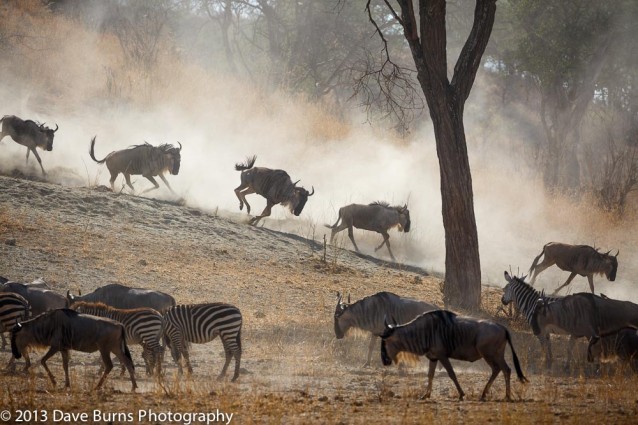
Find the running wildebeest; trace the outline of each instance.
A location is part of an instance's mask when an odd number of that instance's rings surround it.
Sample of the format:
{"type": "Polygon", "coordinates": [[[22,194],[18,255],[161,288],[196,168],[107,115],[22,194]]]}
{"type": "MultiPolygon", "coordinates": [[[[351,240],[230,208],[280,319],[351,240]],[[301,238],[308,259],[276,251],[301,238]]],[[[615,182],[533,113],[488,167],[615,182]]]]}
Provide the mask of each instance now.
{"type": "Polygon", "coordinates": [[[344,229],[348,228],[348,235],[354,246],[356,251],[360,252],[353,235],[353,227],[366,230],[374,231],[383,235],[383,241],[375,250],[376,253],[385,243],[393,261],[396,261],[390,247],[388,230],[396,226],[399,231],[409,232],[411,226],[409,211],[407,205],[401,206],[391,206],[384,202],[375,202],[367,205],[353,204],[340,208],[337,221],[331,226],[326,224],[325,226],[332,229],[330,241],[332,243],[336,234],[344,229]]]}
{"type": "Polygon", "coordinates": [[[174,192],[163,174],[167,171],[176,176],[179,172],[181,160],[181,153],[182,145],[178,142],[180,147],[177,148],[170,144],[163,144],[157,147],[147,143],[133,146],[129,148],[109,153],[104,159],[100,160],[96,159],[94,155],[96,136],[92,138],[89,152],[92,159],[99,164],[105,163],[111,175],[110,184],[114,192],[114,182],[119,174],[123,173],[128,186],[134,191],[134,188],[130,180],[130,175],[141,175],[153,183],[154,187],[145,190],[141,193],[145,193],[159,188],[159,185],[153,176],[159,176],[171,192],[174,192]]]}
{"type": "Polygon", "coordinates": [[[0,293],[10,292],[19,294],[27,300],[31,307],[31,315],[36,316],[47,311],[66,307],[67,303],[66,298],[62,295],[52,290],[43,288],[36,285],[19,283],[10,281],[0,285],[0,293]]]}
{"type": "MultiPolygon", "coordinates": [[[[543,336],[549,332],[567,334],[571,336],[568,347],[566,365],[570,365],[575,339],[580,337],[593,338],[617,332],[626,327],[638,329],[638,305],[628,301],[623,301],[605,298],[589,293],[578,293],[549,302],[542,292],[541,297],[535,307],[531,322],[533,333],[538,336],[543,336]]],[[[552,356],[549,341],[546,350],[546,367],[551,367],[552,356]]]]}
{"type": "Polygon", "coordinates": [[[599,337],[595,337],[590,340],[588,351],[588,361],[598,360],[604,362],[612,362],[618,360],[628,363],[634,372],[638,374],[638,331],[633,328],[624,328],[619,331],[611,334],[599,337]]]}
{"type": "Polygon", "coordinates": [[[422,314],[407,324],[390,326],[386,322],[384,331],[381,335],[381,357],[384,365],[388,366],[397,361],[398,355],[404,353],[420,356],[425,355],[429,360],[428,385],[424,398],[430,397],[436,365],[440,361],[457,388],[460,400],[464,399],[464,393],[459,384],[449,359],[455,359],[473,362],[483,357],[491,368],[492,373],[479,400],[484,401],[493,382],[499,373],[503,371],[506,387],[506,399],[511,401],[510,384],[510,368],[507,364],[504,357],[506,346],[509,342],[518,379],[523,383],[528,381],[523,374],[508,331],[504,326],[491,321],[458,316],[454,313],[444,310],[435,310],[422,314]]]}
{"type": "Polygon", "coordinates": [[[337,293],[338,300],[334,316],[334,331],[337,339],[342,339],[351,328],[371,332],[367,358],[364,367],[369,367],[373,350],[378,339],[378,335],[384,331],[384,317],[392,317],[400,323],[406,323],[425,312],[438,309],[437,306],[420,301],[402,297],[389,292],[380,292],[364,298],[351,304],[349,295],[346,303],[342,302],[342,295],[337,293]]]}
{"type": "Polygon", "coordinates": [[[126,343],[124,325],[113,320],[89,315],[81,314],[69,309],[56,309],[42,314],[24,322],[17,324],[12,331],[11,346],[14,357],[18,359],[24,355],[26,363],[25,372],[31,365],[28,353],[29,346],[49,346],[50,348],[40,361],[54,386],[57,382],[45,362],[56,353],[61,352],[65,377],[65,387],[70,387],[68,371],[69,351],[74,350],[90,353],[100,351],[104,367],[104,371],[96,387],[100,388],[113,366],[110,356],[112,352],[128,370],[132,384],[132,392],[137,388],[134,373],[134,367],[130,353],[126,343]]]}
{"type": "Polygon", "coordinates": [[[41,168],[43,175],[46,174],[36,147],[47,151],[52,151],[53,145],[54,134],[59,128],[57,124],[55,130],[48,128],[44,124],[40,124],[31,120],[23,120],[18,117],[10,115],[5,115],[0,121],[2,128],[0,132],[0,141],[6,136],[10,136],[14,141],[23,146],[27,147],[26,162],[28,162],[30,152],[33,152],[41,168]]]}
{"type": "Polygon", "coordinates": [[[171,295],[158,291],[139,288],[133,288],[118,284],[109,284],[98,288],[94,291],[83,296],[80,295],[76,296],[67,291],[67,301],[69,305],[78,302],[102,303],[109,306],[120,309],[151,308],[156,310],[161,313],[168,309],[176,304],[175,300],[171,295]]]}
{"type": "Polygon", "coordinates": [[[586,276],[592,293],[594,293],[594,289],[593,276],[596,274],[605,275],[609,281],[614,281],[617,273],[618,263],[617,259],[619,251],[614,255],[609,255],[611,251],[603,254],[599,252],[591,246],[583,245],[570,245],[561,243],[551,242],[544,246],[542,251],[534,260],[529,271],[531,279],[531,284],[533,285],[537,277],[541,272],[555,264],[562,270],[572,272],[566,282],[555,290],[554,294],[566,286],[569,285],[576,275],[586,276]],[[543,261],[539,264],[538,260],[544,255],[543,261]]]}
{"type": "Polygon", "coordinates": [[[309,197],[314,194],[314,186],[311,193],[304,188],[295,186],[299,181],[293,183],[289,175],[283,170],[275,169],[275,170],[263,167],[254,167],[256,160],[256,156],[248,158],[244,163],[238,163],[234,166],[236,171],[241,171],[241,184],[234,190],[236,195],[240,202],[239,209],[242,210],[245,203],[248,215],[251,208],[245,197],[249,194],[256,193],[267,199],[267,205],[260,215],[252,218],[248,223],[256,225],[260,219],[270,216],[272,207],[277,204],[281,204],[288,207],[291,212],[296,216],[300,215],[309,197]]]}

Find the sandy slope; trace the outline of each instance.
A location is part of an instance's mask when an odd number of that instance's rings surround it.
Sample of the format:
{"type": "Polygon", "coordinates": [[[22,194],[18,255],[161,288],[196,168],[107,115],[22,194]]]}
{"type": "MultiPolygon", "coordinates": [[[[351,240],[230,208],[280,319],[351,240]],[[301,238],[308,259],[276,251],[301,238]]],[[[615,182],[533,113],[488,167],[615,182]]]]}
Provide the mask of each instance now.
{"type": "MultiPolygon", "coordinates": [[[[609,391],[609,381],[531,376],[532,383],[525,387],[513,383],[515,398],[526,401],[495,410],[494,405],[471,402],[457,405],[452,384],[444,372],[437,373],[433,402],[418,402],[424,379],[424,363],[402,375],[396,367],[361,369],[368,341],[357,337],[336,341],[332,328],[336,290],[347,291],[356,299],[385,289],[441,305],[440,278],[429,276],[421,269],[396,265],[329,246],[323,262],[323,244],[296,236],[244,224],[247,216],[227,213],[222,216],[163,201],[112,193],[104,188],[73,188],[0,176],[0,275],[27,282],[41,275],[62,293],[67,290],[87,292],[106,283],[115,282],[170,292],[180,303],[223,301],[238,305],[244,316],[242,375],[238,384],[217,383],[214,379],[221,367],[223,353],[219,341],[193,347],[194,375],[179,378],[171,361],[166,362],[166,379],[161,386],[139,372],[142,395],[128,396],[129,382],[113,373],[104,392],[88,392],[96,377],[97,355],[73,354],[72,392],[52,388],[39,367],[28,381],[22,374],[1,374],[0,404],[9,406],[84,411],[93,408],[130,411],[151,406],[166,410],[213,410],[220,407],[235,412],[240,422],[284,421],[289,422],[420,422],[426,418],[457,421],[470,415],[480,421],[495,418],[527,422],[534,419],[552,420],[556,417],[593,421],[605,415],[622,421],[625,414],[636,413],[635,395],[609,391]]],[[[483,362],[459,365],[460,380],[470,400],[476,400],[488,376],[483,362]]],[[[515,343],[528,376],[539,356],[534,338],[527,332],[515,336],[515,343]]],[[[484,305],[488,311],[495,311],[499,291],[486,288],[484,305]]],[[[501,400],[505,392],[501,376],[492,389],[492,400],[501,400]]],[[[54,374],[63,378],[58,358],[52,360],[54,374]]],[[[139,350],[133,349],[134,360],[140,366],[139,350]]],[[[9,358],[9,352],[0,352],[0,362],[9,358]]],[[[622,376],[615,385],[626,385],[622,376]]]]}

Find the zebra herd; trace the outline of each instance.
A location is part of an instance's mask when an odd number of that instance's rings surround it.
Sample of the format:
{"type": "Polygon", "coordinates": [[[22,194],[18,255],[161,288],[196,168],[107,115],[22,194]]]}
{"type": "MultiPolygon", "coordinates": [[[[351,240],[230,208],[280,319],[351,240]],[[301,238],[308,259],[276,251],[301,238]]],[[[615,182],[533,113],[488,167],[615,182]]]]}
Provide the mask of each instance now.
{"type": "MultiPolygon", "coordinates": [[[[188,352],[189,343],[204,344],[220,336],[226,356],[224,365],[218,379],[225,377],[230,361],[235,358],[235,367],[232,381],[236,381],[239,375],[242,349],[241,342],[242,314],[237,307],[222,303],[209,303],[182,305],[176,304],[173,298],[165,293],[113,284],[102,287],[90,294],[76,297],[67,292],[66,305],[62,308],[55,307],[32,317],[30,300],[10,290],[19,287],[29,286],[15,282],[0,283],[0,332],[11,332],[12,357],[7,367],[14,368],[15,358],[25,357],[25,371],[30,367],[29,347],[50,346],[50,351],[40,360],[54,385],[56,381],[46,365],[46,360],[60,350],[62,354],[66,378],[66,387],[70,385],[68,378],[68,350],[75,350],[89,352],[101,351],[105,371],[98,388],[112,367],[108,353],[116,354],[122,363],[122,370],[129,369],[134,390],[136,385],[127,344],[141,344],[147,375],[160,375],[165,347],[169,348],[181,374],[181,357],[185,361],[188,372],[192,373],[188,352]],[[115,325],[121,328],[121,339],[113,329],[115,325]],[[159,311],[152,307],[160,307],[159,311]]],[[[32,288],[31,292],[25,293],[27,297],[46,289],[32,288]]]]}

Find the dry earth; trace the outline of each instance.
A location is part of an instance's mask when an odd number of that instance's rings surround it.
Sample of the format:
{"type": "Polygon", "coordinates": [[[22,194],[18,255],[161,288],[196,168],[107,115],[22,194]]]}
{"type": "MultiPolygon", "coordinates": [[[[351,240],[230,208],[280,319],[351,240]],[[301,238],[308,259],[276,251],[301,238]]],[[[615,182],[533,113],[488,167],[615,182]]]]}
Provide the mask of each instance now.
{"type": "MultiPolygon", "coordinates": [[[[532,422],[615,423],[635,421],[638,405],[634,377],[621,373],[593,377],[590,365],[579,366],[567,376],[559,368],[547,374],[540,374],[538,342],[522,325],[515,326],[514,342],[530,382],[527,386],[513,380],[514,403],[503,403],[504,385],[499,376],[486,403],[476,402],[489,375],[483,363],[455,363],[461,384],[467,394],[467,401],[458,403],[453,385],[443,370],[436,375],[432,400],[420,401],[425,377],[425,362],[401,371],[397,367],[383,368],[377,359],[373,368],[362,368],[368,342],[364,338],[335,339],[332,326],[336,290],[348,291],[354,300],[384,289],[442,305],[440,279],[414,267],[393,264],[338,248],[327,247],[325,262],[323,244],[288,234],[247,225],[245,215],[201,211],[175,203],[109,192],[106,188],[70,188],[12,177],[0,177],[0,275],[24,282],[43,276],[57,291],[90,291],[106,283],[115,282],[169,292],[181,303],[220,301],[236,304],[244,314],[242,373],[238,384],[214,381],[222,365],[223,354],[220,342],[192,346],[194,375],[179,377],[171,360],[165,366],[165,377],[160,383],[143,375],[139,348],[133,348],[141,389],[131,395],[129,381],[113,372],[102,391],[90,391],[96,380],[99,356],[73,353],[71,371],[72,389],[51,386],[41,368],[36,366],[30,374],[5,372],[0,375],[0,409],[23,409],[58,409],[68,412],[108,412],[131,413],[136,422],[138,410],[151,409],[157,412],[231,412],[235,423],[426,423],[430,421],[528,423],[532,422]]],[[[496,315],[501,290],[484,287],[484,315],[496,315]]],[[[50,361],[54,375],[63,379],[59,356],[50,361]]],[[[6,349],[0,352],[0,361],[8,361],[10,354],[6,349]]],[[[128,418],[115,418],[114,423],[126,423],[128,418]]]]}

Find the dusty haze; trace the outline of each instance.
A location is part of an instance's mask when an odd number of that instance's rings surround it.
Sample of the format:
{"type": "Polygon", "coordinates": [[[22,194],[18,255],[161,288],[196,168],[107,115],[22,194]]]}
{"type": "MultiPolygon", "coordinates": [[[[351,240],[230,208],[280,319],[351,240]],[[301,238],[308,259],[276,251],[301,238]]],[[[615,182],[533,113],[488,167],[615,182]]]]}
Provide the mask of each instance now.
{"type": "MultiPolygon", "coordinates": [[[[183,198],[186,204],[209,211],[219,209],[220,214],[238,213],[238,202],[232,190],[239,184],[239,175],[233,165],[256,153],[258,166],[284,169],[309,190],[312,185],[317,190],[298,219],[278,205],[264,225],[318,240],[330,232],[322,225],[335,223],[339,206],[385,200],[393,204],[409,204],[413,227],[408,235],[392,231],[390,240],[398,261],[421,266],[435,272],[444,272],[445,249],[441,210],[438,163],[431,126],[423,124],[405,140],[383,130],[383,124],[371,125],[354,105],[351,116],[342,121],[333,117],[327,109],[278,92],[268,93],[245,81],[207,71],[185,61],[161,60],[154,84],[138,83],[132,73],[121,79],[121,96],[111,100],[105,87],[109,69],[120,69],[122,59],[116,43],[107,36],[98,37],[63,20],[54,27],[40,29],[48,37],[51,50],[22,60],[44,61],[28,74],[19,76],[17,71],[0,85],[3,102],[2,113],[59,124],[53,151],[40,153],[51,182],[72,186],[108,184],[109,175],[106,167],[95,164],[88,155],[90,138],[97,135],[96,158],[104,158],[109,152],[147,141],[153,144],[182,142],[183,148],[180,175],[167,177],[178,196],[174,198],[164,186],[148,195],[165,199],[183,198]]],[[[472,165],[483,283],[503,286],[502,270],[525,273],[544,244],[551,241],[594,245],[606,251],[620,249],[618,279],[612,284],[597,276],[597,289],[612,297],[633,299],[634,249],[637,241],[634,216],[618,224],[595,210],[587,200],[574,203],[560,195],[548,196],[529,166],[534,163],[524,155],[523,143],[534,134],[506,125],[508,115],[500,113],[482,69],[466,110],[466,129],[472,165]]],[[[0,143],[0,164],[5,171],[23,167],[26,149],[7,138],[0,143]]],[[[551,268],[542,274],[537,285],[553,289],[565,280],[568,274],[551,268]]],[[[382,237],[358,231],[354,233],[364,253],[371,253],[382,237]]],[[[256,214],[263,209],[266,200],[253,194],[247,198],[256,214]]],[[[571,286],[573,292],[588,290],[587,279],[578,277],[571,286]]],[[[138,193],[152,184],[138,175],[132,179],[138,193]]],[[[29,170],[37,176],[40,172],[34,157],[30,157],[29,170]]],[[[339,241],[346,249],[353,249],[344,230],[339,241]]],[[[518,111],[534,119],[535,111],[518,111]]],[[[389,259],[384,247],[376,255],[389,259]]],[[[115,185],[119,190],[124,182],[121,175],[115,185]]]]}

